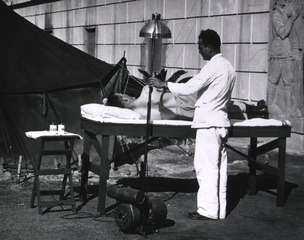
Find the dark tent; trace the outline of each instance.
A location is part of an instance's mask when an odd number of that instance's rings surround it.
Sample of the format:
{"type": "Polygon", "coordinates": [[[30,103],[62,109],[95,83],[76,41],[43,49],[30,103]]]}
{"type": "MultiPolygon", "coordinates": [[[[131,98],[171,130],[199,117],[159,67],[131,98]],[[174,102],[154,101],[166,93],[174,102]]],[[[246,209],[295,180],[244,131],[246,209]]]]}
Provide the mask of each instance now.
{"type": "MultiPolygon", "coordinates": [[[[121,66],[126,64],[126,59],[122,58],[116,66],[107,63],[91,56],[66,43],[44,31],[20,16],[0,0],[0,27],[1,31],[0,46],[0,76],[1,80],[0,95],[0,156],[4,157],[9,154],[16,155],[20,154],[29,159],[30,140],[25,137],[25,132],[35,130],[46,130],[53,121],[55,124],[64,123],[67,131],[83,134],[79,125],[80,116],[80,105],[92,102],[100,102],[102,97],[109,94],[117,86],[123,87],[123,81],[127,75],[126,68],[121,66]]],[[[76,147],[76,152],[81,153],[82,144],[80,142],[76,147]]]]}
{"type": "MultiPolygon", "coordinates": [[[[98,83],[106,76],[113,67],[112,65],[97,59],[77,49],[44,31],[20,16],[13,11],[0,0],[0,22],[1,32],[0,45],[1,49],[0,54],[1,67],[0,71],[1,81],[1,87],[0,92],[5,93],[26,93],[50,91],[66,88],[86,86],[98,83]]],[[[105,86],[107,82],[101,84],[105,86]]]]}

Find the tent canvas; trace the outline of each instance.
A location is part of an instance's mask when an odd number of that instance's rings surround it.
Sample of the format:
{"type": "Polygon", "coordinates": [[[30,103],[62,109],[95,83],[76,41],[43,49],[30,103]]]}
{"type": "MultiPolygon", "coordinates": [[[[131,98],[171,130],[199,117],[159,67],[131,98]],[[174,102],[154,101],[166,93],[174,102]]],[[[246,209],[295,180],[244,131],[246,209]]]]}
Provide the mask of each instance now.
{"type": "MultiPolygon", "coordinates": [[[[125,65],[127,60],[123,58],[115,66],[93,57],[49,34],[17,14],[0,0],[0,25],[1,29],[0,48],[0,77],[1,81],[0,94],[0,155],[4,156],[10,152],[14,154],[21,154],[26,157],[30,157],[31,142],[24,136],[26,131],[47,129],[52,122],[56,124],[62,123],[66,125],[66,130],[82,134],[80,127],[80,105],[92,102],[99,102],[117,86],[116,81],[120,81],[119,86],[123,86],[124,80],[127,76],[125,65]]],[[[81,153],[82,143],[75,145],[77,152],[81,153]]]]}

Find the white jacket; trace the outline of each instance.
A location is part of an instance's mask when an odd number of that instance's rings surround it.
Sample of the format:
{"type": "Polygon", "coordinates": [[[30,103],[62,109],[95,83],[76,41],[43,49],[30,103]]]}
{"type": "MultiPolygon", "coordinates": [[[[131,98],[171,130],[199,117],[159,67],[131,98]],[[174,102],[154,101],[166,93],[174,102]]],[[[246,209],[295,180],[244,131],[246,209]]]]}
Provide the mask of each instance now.
{"type": "Polygon", "coordinates": [[[223,57],[222,54],[217,54],[203,67],[199,73],[192,78],[186,83],[168,83],[168,87],[171,92],[176,95],[188,95],[197,92],[197,100],[195,104],[195,112],[192,127],[197,128],[222,127],[229,127],[230,125],[227,112],[227,105],[231,98],[232,91],[236,78],[234,69],[230,62],[223,57]]]}

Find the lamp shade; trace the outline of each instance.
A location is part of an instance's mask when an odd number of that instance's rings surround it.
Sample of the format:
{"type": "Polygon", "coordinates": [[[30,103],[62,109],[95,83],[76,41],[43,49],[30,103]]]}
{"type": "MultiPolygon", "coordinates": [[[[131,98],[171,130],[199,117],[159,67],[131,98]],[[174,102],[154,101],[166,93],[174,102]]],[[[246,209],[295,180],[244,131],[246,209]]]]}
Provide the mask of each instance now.
{"type": "Polygon", "coordinates": [[[139,36],[141,37],[157,39],[158,38],[171,38],[171,32],[167,25],[160,20],[160,14],[154,13],[156,14],[152,14],[152,20],[150,20],[141,28],[139,36]]]}

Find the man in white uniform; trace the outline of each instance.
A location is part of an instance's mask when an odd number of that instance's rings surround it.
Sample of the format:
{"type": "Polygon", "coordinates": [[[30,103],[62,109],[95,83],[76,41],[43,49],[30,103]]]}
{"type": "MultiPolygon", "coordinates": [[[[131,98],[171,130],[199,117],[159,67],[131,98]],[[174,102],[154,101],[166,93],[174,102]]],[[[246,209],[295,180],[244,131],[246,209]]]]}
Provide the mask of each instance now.
{"type": "Polygon", "coordinates": [[[150,78],[149,83],[157,88],[168,88],[174,95],[189,95],[197,92],[197,100],[195,106],[195,112],[192,127],[197,128],[195,154],[194,159],[194,165],[199,186],[197,197],[197,211],[189,213],[188,217],[195,220],[224,219],[226,216],[226,200],[227,178],[227,153],[224,145],[228,136],[228,128],[230,125],[227,112],[227,105],[230,100],[235,80],[235,71],[230,62],[223,57],[220,50],[221,41],[219,35],[213,30],[208,29],[201,31],[198,40],[198,49],[204,60],[208,61],[201,71],[186,83],[179,83],[163,82],[156,78],[150,78]]]}

